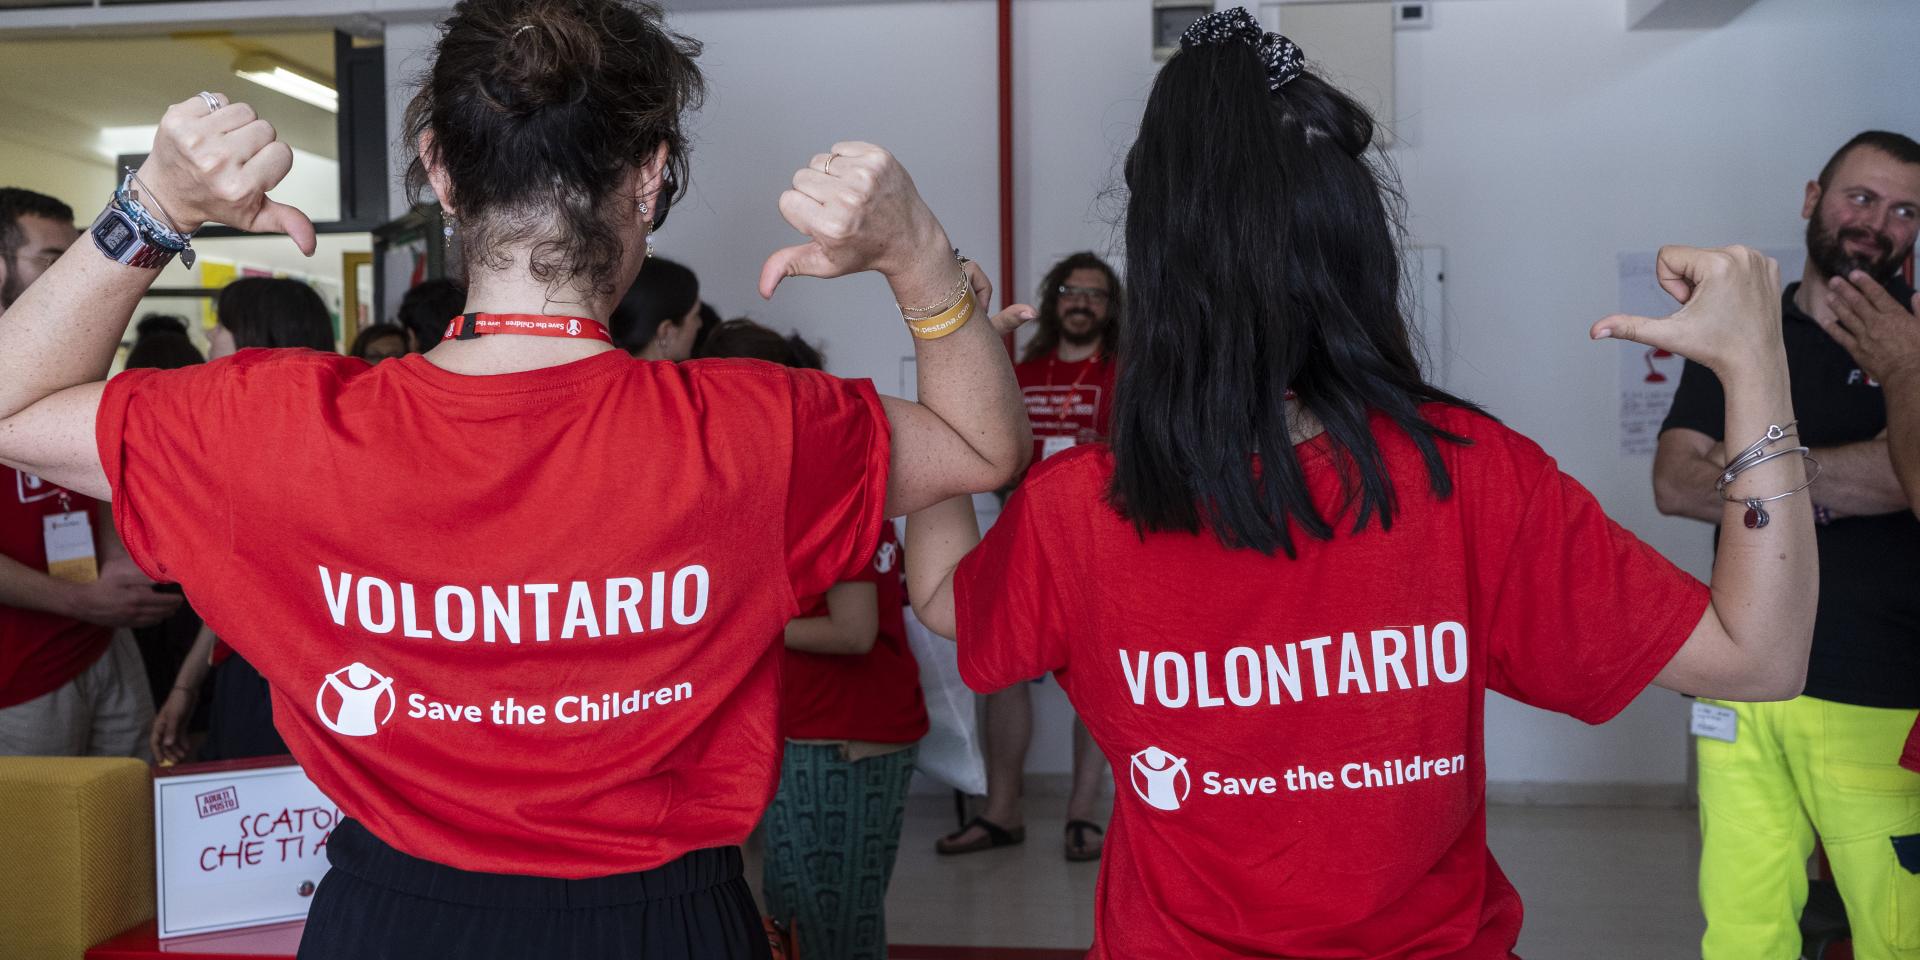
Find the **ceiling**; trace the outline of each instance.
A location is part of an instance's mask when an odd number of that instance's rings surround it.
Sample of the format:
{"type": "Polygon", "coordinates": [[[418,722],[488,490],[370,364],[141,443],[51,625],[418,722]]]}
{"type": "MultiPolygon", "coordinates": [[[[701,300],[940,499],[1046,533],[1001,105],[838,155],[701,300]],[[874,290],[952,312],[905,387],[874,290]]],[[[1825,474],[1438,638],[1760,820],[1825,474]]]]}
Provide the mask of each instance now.
{"type": "Polygon", "coordinates": [[[252,104],[292,147],[337,160],[336,115],[234,76],[231,66],[238,57],[254,53],[271,54],[317,79],[333,82],[334,34],[329,30],[248,34],[221,32],[180,33],[168,36],[27,39],[0,41],[0,135],[97,164],[106,160],[98,150],[101,128],[155,125],[168,105],[206,89],[252,104]]]}

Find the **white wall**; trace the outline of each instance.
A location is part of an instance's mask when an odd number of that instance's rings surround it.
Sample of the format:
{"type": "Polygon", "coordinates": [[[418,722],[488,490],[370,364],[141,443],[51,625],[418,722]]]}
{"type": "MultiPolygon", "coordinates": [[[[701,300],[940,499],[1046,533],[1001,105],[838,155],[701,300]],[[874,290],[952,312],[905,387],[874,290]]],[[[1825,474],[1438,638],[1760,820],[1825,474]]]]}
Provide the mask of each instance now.
{"type": "MultiPolygon", "coordinates": [[[[1920,110],[1907,51],[1920,41],[1920,18],[1905,0],[1762,0],[1726,26],[1710,31],[1624,31],[1618,0],[1445,0],[1435,4],[1433,29],[1398,34],[1398,164],[1404,179],[1416,242],[1445,246],[1452,386],[1538,440],[1597,495],[1613,516],[1686,568],[1704,577],[1710,568],[1710,538],[1705,525],[1657,516],[1649,488],[1650,458],[1618,456],[1615,347],[1584,342],[1586,326],[1618,304],[1616,253],[1650,250],[1665,242],[1800,247],[1800,190],[1841,142],[1870,126],[1920,134],[1920,110]]],[[[1656,689],[1615,722],[1596,730],[1504,701],[1488,705],[1489,778],[1498,781],[1684,783],[1688,756],[1681,699],[1656,689]]],[[[1797,278],[1801,263],[1784,263],[1783,274],[1797,278]]]]}
{"type": "MultiPolygon", "coordinates": [[[[1906,0],[1761,0],[1729,25],[1713,31],[1626,31],[1621,0],[1436,0],[1432,30],[1397,33],[1396,159],[1406,184],[1414,243],[1445,248],[1450,385],[1540,441],[1625,524],[1698,575],[1708,572],[1706,529],[1655,515],[1648,487],[1648,460],[1617,456],[1614,348],[1584,342],[1585,327],[1617,304],[1615,254],[1675,242],[1797,245],[1799,188],[1843,139],[1868,126],[1920,132],[1908,52],[1920,44],[1920,19],[1906,0]]],[[[833,370],[897,390],[909,344],[878,278],[790,282],[770,304],[753,294],[761,259],[796,236],[779,220],[774,201],[792,171],[839,138],[873,139],[899,153],[962,249],[997,267],[993,4],[968,0],[677,12],[674,26],[704,41],[712,96],[695,123],[694,187],[659,237],[660,251],[699,272],[706,296],[729,316],[745,313],[823,341],[833,370]]],[[[1113,185],[1153,76],[1147,0],[1023,0],[1015,6],[1017,288],[1026,296],[1051,261],[1075,249],[1117,250],[1116,207],[1100,195],[1113,185]]],[[[1658,690],[1599,730],[1497,699],[1488,708],[1489,778],[1508,784],[1659,784],[1671,796],[1687,781],[1683,702],[1658,690]]],[[[1066,704],[1052,684],[1039,690],[1040,729],[1029,767],[1047,773],[1067,770],[1066,704]]],[[[389,25],[387,65],[396,84],[413,73],[430,28],[389,25]]],[[[407,92],[395,90],[394,130],[407,92]]]]}

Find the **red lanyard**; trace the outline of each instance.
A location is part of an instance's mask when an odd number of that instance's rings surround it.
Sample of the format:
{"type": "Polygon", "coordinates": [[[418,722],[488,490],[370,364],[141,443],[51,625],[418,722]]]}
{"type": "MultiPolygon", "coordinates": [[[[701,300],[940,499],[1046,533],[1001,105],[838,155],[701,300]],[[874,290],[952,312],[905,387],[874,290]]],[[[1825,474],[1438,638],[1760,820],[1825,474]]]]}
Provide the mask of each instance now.
{"type": "MultiPolygon", "coordinates": [[[[1073,416],[1072,409],[1073,401],[1078,399],[1078,391],[1087,372],[1091,369],[1095,362],[1093,358],[1078,362],[1082,365],[1072,384],[1068,386],[1066,396],[1060,403],[1061,412],[1056,422],[1059,427],[1071,425],[1073,416]]],[[[1057,360],[1057,354],[1048,356],[1047,387],[1051,389],[1056,386],[1054,376],[1057,360]]]]}
{"type": "Polygon", "coordinates": [[[596,339],[611,343],[612,338],[605,325],[591,318],[543,315],[513,314],[469,313],[452,318],[442,340],[468,340],[491,334],[513,334],[537,336],[596,339]]]}

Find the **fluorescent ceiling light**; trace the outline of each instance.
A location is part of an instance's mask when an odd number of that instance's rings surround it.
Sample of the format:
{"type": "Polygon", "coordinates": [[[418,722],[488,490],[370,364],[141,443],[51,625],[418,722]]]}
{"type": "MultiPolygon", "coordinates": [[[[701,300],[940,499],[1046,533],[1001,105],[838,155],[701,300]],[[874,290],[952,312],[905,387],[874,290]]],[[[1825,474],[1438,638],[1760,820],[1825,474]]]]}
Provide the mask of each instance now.
{"type": "Polygon", "coordinates": [[[255,54],[243,57],[234,64],[234,71],[237,76],[333,113],[338,113],[338,93],[333,87],[306,74],[271,56],[255,54]]]}
{"type": "Polygon", "coordinates": [[[97,148],[98,152],[110,159],[128,155],[142,155],[150,152],[158,130],[156,125],[101,128],[97,148]]]}

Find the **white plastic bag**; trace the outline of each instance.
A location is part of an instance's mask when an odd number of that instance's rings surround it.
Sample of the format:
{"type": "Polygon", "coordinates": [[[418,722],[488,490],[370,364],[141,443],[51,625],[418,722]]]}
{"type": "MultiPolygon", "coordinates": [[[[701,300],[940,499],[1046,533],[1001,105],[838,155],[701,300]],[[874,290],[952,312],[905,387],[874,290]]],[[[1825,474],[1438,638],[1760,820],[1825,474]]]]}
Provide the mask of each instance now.
{"type": "Polygon", "coordinates": [[[976,696],[961,680],[957,663],[957,648],[953,642],[933,633],[918,621],[911,607],[904,610],[908,640],[919,666],[921,683],[929,718],[929,733],[919,742],[916,768],[932,778],[967,794],[982,795],[986,794],[986,771],[982,741],[976,722],[976,696]]]}

